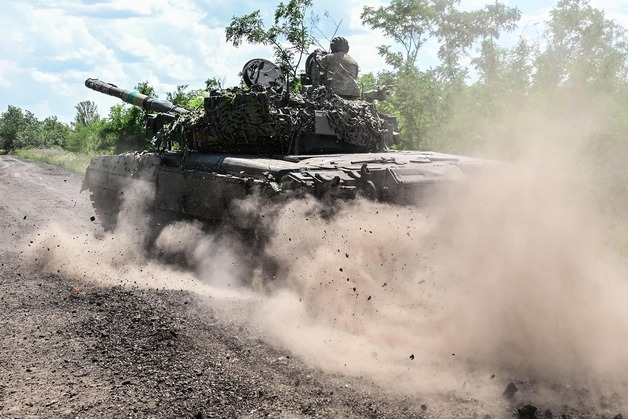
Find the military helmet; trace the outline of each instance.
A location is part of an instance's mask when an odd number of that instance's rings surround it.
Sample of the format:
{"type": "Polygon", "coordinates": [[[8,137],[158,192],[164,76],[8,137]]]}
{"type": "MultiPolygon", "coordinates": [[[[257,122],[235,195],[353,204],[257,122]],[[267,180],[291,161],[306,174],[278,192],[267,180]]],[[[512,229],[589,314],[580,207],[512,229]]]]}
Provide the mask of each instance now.
{"type": "Polygon", "coordinates": [[[332,53],[339,52],[343,52],[347,53],[349,50],[349,45],[347,39],[343,37],[334,37],[331,41],[330,45],[330,49],[332,53]]]}

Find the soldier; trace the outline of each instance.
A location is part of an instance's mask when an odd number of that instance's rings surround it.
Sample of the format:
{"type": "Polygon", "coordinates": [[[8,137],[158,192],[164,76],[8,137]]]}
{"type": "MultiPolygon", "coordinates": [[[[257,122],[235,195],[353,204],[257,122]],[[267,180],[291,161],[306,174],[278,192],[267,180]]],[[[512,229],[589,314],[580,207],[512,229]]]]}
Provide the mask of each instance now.
{"type": "Polygon", "coordinates": [[[360,97],[360,90],[358,86],[357,79],[359,67],[356,61],[348,54],[349,48],[348,41],[343,37],[336,37],[331,40],[330,47],[331,53],[318,57],[320,77],[321,83],[327,87],[332,89],[338,95],[346,99],[356,99],[360,97]]]}

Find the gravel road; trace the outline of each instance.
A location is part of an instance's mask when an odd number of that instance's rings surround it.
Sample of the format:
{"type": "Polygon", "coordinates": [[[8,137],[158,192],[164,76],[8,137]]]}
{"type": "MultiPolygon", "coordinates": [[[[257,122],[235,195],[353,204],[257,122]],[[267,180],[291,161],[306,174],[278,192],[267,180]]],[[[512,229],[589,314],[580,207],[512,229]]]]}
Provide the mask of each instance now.
{"type": "MultiPolygon", "coordinates": [[[[0,347],[0,418],[97,418],[110,417],[167,418],[261,418],[319,418],[562,417],[619,417],[623,398],[617,392],[584,407],[578,400],[597,398],[583,389],[561,393],[565,397],[552,400],[538,397],[538,383],[483,371],[490,386],[484,387],[483,394],[463,391],[467,378],[463,377],[448,391],[398,390],[360,373],[345,374],[320,367],[274,339],[267,338],[251,320],[264,296],[249,293],[249,298],[224,298],[186,286],[177,287],[149,286],[156,264],[125,265],[125,270],[109,272],[105,281],[100,266],[105,256],[96,250],[99,241],[114,240],[97,225],[87,192],[79,193],[83,177],[67,170],[10,156],[0,156],[0,347]],[[68,263],[55,266],[45,255],[50,252],[63,255],[68,263]]],[[[408,353],[401,362],[411,363],[415,355],[408,353]]],[[[119,253],[130,251],[120,244],[119,253]]],[[[181,271],[186,278],[194,275],[181,271]]]]}

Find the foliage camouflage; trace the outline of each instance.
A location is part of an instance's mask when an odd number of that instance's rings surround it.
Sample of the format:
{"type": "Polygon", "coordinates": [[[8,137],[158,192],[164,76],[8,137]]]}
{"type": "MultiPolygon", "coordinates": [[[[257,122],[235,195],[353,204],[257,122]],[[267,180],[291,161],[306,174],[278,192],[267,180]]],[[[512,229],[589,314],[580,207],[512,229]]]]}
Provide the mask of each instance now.
{"type": "Polygon", "coordinates": [[[349,144],[363,147],[370,151],[377,151],[393,144],[394,138],[388,124],[388,118],[376,109],[373,104],[362,101],[345,100],[321,86],[303,94],[293,94],[288,98],[269,89],[253,86],[252,90],[237,87],[213,92],[205,101],[205,110],[191,112],[180,117],[172,124],[167,126],[163,136],[160,140],[162,144],[198,142],[193,148],[205,151],[248,150],[264,154],[286,154],[293,146],[297,139],[314,132],[315,111],[326,111],[329,123],[336,132],[338,140],[349,144]]]}

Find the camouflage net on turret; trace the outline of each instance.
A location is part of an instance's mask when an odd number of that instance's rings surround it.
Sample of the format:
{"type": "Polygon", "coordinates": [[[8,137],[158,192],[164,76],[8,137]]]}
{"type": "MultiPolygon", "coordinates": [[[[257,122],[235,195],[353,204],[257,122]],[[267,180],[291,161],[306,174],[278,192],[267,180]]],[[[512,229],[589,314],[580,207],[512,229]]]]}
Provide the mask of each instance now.
{"type": "Polygon", "coordinates": [[[392,129],[385,116],[376,110],[373,104],[364,101],[343,99],[322,86],[306,94],[293,94],[288,98],[265,89],[256,87],[252,89],[234,88],[213,92],[211,96],[205,99],[204,110],[191,112],[178,118],[164,130],[162,141],[186,144],[189,149],[205,150],[209,149],[229,151],[235,148],[241,149],[248,147],[257,151],[288,153],[297,139],[315,131],[315,111],[325,111],[330,125],[335,130],[338,141],[362,147],[370,151],[382,150],[393,143],[394,139],[392,129]]]}
{"type": "Polygon", "coordinates": [[[380,151],[394,143],[393,129],[385,115],[377,111],[372,103],[360,100],[350,100],[344,99],[321,87],[314,91],[310,98],[316,98],[320,110],[326,110],[329,123],[335,131],[338,139],[353,145],[364,146],[370,151],[380,151]]]}

